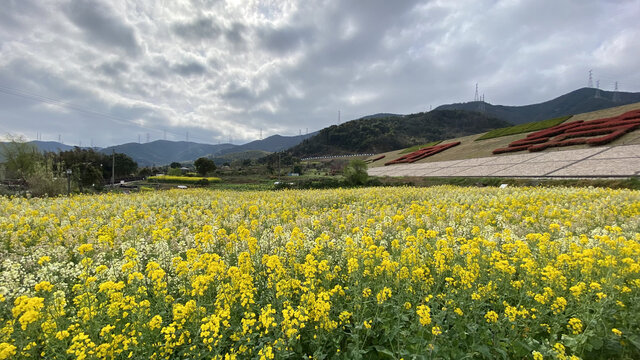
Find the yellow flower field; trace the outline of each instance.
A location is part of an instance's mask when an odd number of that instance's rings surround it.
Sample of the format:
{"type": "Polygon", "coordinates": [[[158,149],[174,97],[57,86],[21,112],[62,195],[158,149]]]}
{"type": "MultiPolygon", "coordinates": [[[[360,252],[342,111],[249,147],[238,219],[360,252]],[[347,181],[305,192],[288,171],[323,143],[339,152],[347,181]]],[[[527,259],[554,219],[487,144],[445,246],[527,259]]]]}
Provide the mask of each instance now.
{"type": "Polygon", "coordinates": [[[42,199],[0,198],[0,359],[45,358],[72,359],[303,359],[399,359],[464,358],[561,359],[640,358],[640,192],[586,188],[464,188],[444,186],[429,188],[381,188],[317,191],[243,192],[196,190],[158,192],[127,195],[100,195],[42,199]]]}

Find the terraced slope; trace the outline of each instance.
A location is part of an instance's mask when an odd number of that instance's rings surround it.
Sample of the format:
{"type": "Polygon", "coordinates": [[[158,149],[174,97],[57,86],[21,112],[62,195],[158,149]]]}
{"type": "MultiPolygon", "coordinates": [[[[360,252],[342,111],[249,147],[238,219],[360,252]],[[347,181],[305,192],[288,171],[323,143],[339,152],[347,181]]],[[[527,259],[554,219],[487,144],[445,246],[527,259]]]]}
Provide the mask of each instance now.
{"type": "MultiPolygon", "coordinates": [[[[443,143],[456,142],[460,141],[460,145],[426,158],[420,160],[415,163],[423,163],[481,158],[505,155],[495,155],[492,153],[495,149],[507,147],[509,143],[521,139],[529,133],[516,134],[483,140],[477,140],[486,134],[484,133],[451,139],[443,140],[443,143]]],[[[577,121],[581,120],[586,121],[616,116],[632,110],[640,109],[640,103],[636,103],[587,113],[575,115],[567,121],[577,121]]],[[[635,144],[640,144],[640,130],[636,130],[621,137],[606,145],[609,146],[624,145],[635,144]]],[[[372,162],[369,167],[375,167],[382,166],[386,163],[402,156],[403,149],[392,151],[371,156],[373,158],[385,155],[383,159],[372,162]]],[[[586,145],[577,145],[567,147],[546,149],[544,152],[576,150],[581,149],[592,148],[592,146],[586,145]]]]}

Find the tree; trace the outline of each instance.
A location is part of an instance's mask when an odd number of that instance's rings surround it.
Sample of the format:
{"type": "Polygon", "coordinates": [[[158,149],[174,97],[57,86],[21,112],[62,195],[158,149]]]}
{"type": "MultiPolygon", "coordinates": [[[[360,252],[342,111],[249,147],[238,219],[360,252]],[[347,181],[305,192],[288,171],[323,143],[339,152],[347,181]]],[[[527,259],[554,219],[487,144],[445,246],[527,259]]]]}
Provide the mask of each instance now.
{"type": "Polygon", "coordinates": [[[181,168],[182,165],[178,162],[173,162],[170,164],[170,168],[181,168]]]}
{"type": "Polygon", "coordinates": [[[205,176],[206,174],[215,170],[216,170],[216,166],[214,162],[210,159],[205,157],[202,157],[197,159],[194,163],[196,170],[201,176],[205,176]]]}
{"type": "Polygon", "coordinates": [[[43,162],[44,158],[35,145],[28,143],[22,137],[10,137],[10,141],[6,143],[0,143],[0,155],[4,160],[7,176],[17,178],[23,180],[35,170],[39,163],[43,162]]]}
{"type": "Polygon", "coordinates": [[[9,177],[13,177],[22,180],[27,187],[32,196],[54,196],[62,193],[65,189],[64,185],[65,181],[54,168],[54,162],[51,157],[48,157],[40,153],[34,145],[26,143],[24,138],[10,138],[10,142],[0,144],[0,153],[5,162],[5,166],[9,177]]]}
{"type": "Polygon", "coordinates": [[[368,177],[367,169],[367,165],[363,160],[354,159],[344,168],[343,175],[347,183],[351,185],[363,185],[367,183],[368,177]]]}

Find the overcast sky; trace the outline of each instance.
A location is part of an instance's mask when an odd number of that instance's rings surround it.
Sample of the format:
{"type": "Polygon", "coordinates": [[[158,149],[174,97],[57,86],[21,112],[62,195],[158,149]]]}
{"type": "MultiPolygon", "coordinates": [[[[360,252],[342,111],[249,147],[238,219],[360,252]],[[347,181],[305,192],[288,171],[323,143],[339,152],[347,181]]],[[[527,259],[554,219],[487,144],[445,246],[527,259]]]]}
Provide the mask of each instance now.
{"type": "Polygon", "coordinates": [[[587,85],[589,69],[603,90],[612,90],[617,80],[621,91],[640,91],[640,1],[545,0],[467,1],[341,0],[314,1],[292,0],[141,0],[137,1],[59,0],[3,0],[0,10],[0,131],[32,139],[59,140],[69,145],[98,146],[161,139],[198,141],[243,143],[274,134],[291,135],[314,131],[338,122],[338,110],[342,121],[380,112],[403,113],[421,112],[445,103],[472,101],[476,82],[488,103],[507,105],[522,105],[545,101],[587,85]]]}

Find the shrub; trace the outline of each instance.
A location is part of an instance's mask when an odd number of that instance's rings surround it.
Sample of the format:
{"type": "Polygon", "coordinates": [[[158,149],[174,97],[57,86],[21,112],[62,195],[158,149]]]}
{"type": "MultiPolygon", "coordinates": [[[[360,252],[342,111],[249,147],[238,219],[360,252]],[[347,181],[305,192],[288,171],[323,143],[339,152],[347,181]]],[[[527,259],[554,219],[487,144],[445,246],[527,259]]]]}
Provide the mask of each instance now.
{"type": "Polygon", "coordinates": [[[347,184],[352,186],[365,185],[368,179],[367,164],[362,160],[354,159],[346,166],[343,172],[343,175],[347,184]]]}

